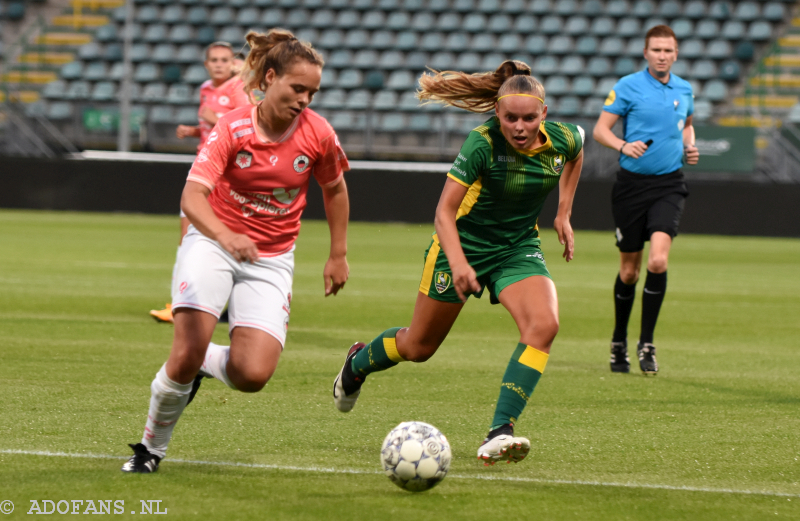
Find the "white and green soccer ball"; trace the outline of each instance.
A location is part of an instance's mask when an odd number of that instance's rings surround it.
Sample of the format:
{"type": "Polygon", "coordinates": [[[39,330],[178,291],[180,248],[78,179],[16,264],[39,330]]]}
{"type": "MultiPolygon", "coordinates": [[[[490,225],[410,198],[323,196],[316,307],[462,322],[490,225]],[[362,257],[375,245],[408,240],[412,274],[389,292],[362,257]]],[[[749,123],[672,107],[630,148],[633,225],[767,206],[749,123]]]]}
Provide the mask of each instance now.
{"type": "Polygon", "coordinates": [[[386,474],[393,483],[406,490],[416,492],[428,490],[443,480],[449,469],[451,461],[451,450],[448,440],[439,430],[427,423],[411,421],[399,424],[385,438],[381,452],[381,460],[386,474]]]}

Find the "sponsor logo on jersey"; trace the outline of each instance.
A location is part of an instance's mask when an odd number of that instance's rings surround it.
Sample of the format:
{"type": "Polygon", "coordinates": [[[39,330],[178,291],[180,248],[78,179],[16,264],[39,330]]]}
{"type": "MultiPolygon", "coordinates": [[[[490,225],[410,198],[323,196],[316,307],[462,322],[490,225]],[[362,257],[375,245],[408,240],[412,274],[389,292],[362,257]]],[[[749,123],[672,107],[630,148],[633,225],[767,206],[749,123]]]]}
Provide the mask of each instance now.
{"type": "Polygon", "coordinates": [[[179,293],[182,294],[186,290],[188,286],[187,282],[184,281],[183,283],[182,281],[179,287],[179,293]]]}
{"type": "Polygon", "coordinates": [[[238,120],[233,122],[229,125],[231,130],[233,130],[238,127],[240,126],[247,125],[251,124],[251,118],[246,118],[244,119],[238,120]]]}
{"type": "Polygon", "coordinates": [[[533,254],[527,254],[526,257],[531,257],[539,259],[541,262],[546,264],[545,261],[543,254],[541,252],[537,252],[533,254]]]}
{"type": "Polygon", "coordinates": [[[301,155],[294,159],[293,166],[295,171],[299,173],[303,173],[308,167],[310,162],[309,158],[305,155],[301,155]]]}
{"type": "Polygon", "coordinates": [[[606,106],[612,105],[615,101],[616,97],[616,94],[614,90],[611,90],[608,95],[604,103],[605,107],[606,106]]]}
{"type": "Polygon", "coordinates": [[[551,166],[556,173],[560,173],[563,169],[565,164],[565,156],[562,154],[557,154],[552,158],[552,162],[551,166]]]}
{"type": "Polygon", "coordinates": [[[436,272],[434,277],[435,287],[438,293],[442,293],[448,289],[452,281],[451,277],[448,273],[442,272],[436,272]]]}
{"type": "Polygon", "coordinates": [[[277,163],[279,158],[275,155],[271,155],[269,159],[270,163],[274,166],[277,163]]]}
{"type": "Polygon", "coordinates": [[[501,156],[497,156],[498,163],[499,162],[515,163],[518,159],[514,156],[507,156],[499,155],[501,156]]]}
{"type": "Polygon", "coordinates": [[[300,188],[289,189],[281,188],[277,188],[273,190],[273,195],[275,199],[284,204],[290,204],[295,198],[299,194],[300,188]]]}
{"type": "Polygon", "coordinates": [[[250,167],[252,163],[252,154],[246,151],[241,151],[236,155],[235,163],[240,169],[244,169],[250,167]]]}
{"type": "Polygon", "coordinates": [[[208,151],[207,147],[203,147],[197,157],[196,162],[200,163],[208,161],[208,151]]]}
{"type": "Polygon", "coordinates": [[[224,96],[224,95],[219,97],[219,101],[218,99],[220,105],[227,106],[230,104],[230,100],[228,96],[224,96]]]}
{"type": "Polygon", "coordinates": [[[210,134],[209,135],[207,140],[206,143],[209,144],[215,141],[218,137],[218,135],[216,131],[215,131],[210,134]]]}

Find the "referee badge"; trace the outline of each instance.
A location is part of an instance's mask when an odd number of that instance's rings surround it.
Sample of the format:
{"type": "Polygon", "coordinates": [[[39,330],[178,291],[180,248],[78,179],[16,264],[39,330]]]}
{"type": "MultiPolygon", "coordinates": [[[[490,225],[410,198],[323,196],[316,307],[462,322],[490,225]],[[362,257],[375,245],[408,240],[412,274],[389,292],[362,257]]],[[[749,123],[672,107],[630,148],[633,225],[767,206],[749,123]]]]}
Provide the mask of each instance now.
{"type": "Polygon", "coordinates": [[[614,90],[611,90],[608,95],[604,103],[605,107],[606,106],[612,105],[615,101],[616,97],[616,94],[614,90]]]}
{"type": "Polygon", "coordinates": [[[435,288],[440,294],[447,290],[450,286],[452,279],[450,275],[444,272],[437,272],[435,275],[435,288]]]}

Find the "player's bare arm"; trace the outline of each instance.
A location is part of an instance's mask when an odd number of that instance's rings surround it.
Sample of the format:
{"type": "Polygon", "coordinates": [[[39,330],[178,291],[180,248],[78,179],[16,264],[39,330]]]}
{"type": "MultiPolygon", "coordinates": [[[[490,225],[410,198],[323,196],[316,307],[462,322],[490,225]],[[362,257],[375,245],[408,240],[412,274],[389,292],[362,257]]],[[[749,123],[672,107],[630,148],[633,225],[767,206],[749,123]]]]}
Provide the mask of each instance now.
{"type": "Polygon", "coordinates": [[[218,219],[207,200],[212,190],[202,184],[187,180],[181,199],[181,208],[195,227],[206,236],[216,241],[238,261],[257,262],[259,258],[258,250],[254,242],[244,234],[235,233],[218,219]]]}
{"type": "Polygon", "coordinates": [[[559,241],[565,248],[562,255],[568,262],[572,260],[574,256],[574,234],[570,221],[574,197],[576,191],[582,168],[584,154],[582,149],[578,155],[574,160],[567,163],[559,181],[559,202],[557,214],[554,223],[554,228],[558,235],[559,241]]]}
{"type": "Polygon", "coordinates": [[[683,131],[683,141],[687,164],[691,165],[695,165],[698,163],[700,155],[699,151],[695,145],[695,131],[693,125],[693,117],[691,115],[687,117],[683,131]]]}
{"type": "Polygon", "coordinates": [[[176,129],[176,135],[179,139],[183,139],[187,137],[200,137],[201,133],[199,126],[179,125],[176,129]]]}
{"type": "Polygon", "coordinates": [[[453,285],[460,299],[466,302],[466,294],[480,291],[480,285],[477,280],[475,270],[469,265],[461,245],[456,224],[457,211],[467,192],[468,188],[453,180],[448,177],[437,207],[435,217],[435,230],[452,270],[453,285]]]}
{"type": "Polygon", "coordinates": [[[211,125],[215,125],[219,119],[219,117],[209,106],[205,106],[201,108],[199,115],[202,119],[211,125]]]}
{"type": "Polygon", "coordinates": [[[614,149],[627,156],[632,158],[637,159],[643,155],[648,147],[643,141],[627,142],[615,135],[612,130],[613,127],[619,119],[618,115],[603,111],[598,119],[593,131],[593,138],[605,147],[614,149]]]}
{"type": "Polygon", "coordinates": [[[323,273],[325,292],[325,296],[337,294],[344,286],[349,277],[349,266],[346,258],[347,248],[347,230],[349,218],[349,198],[345,180],[342,176],[336,184],[322,187],[323,199],[331,237],[330,255],[325,265],[323,273]]]}

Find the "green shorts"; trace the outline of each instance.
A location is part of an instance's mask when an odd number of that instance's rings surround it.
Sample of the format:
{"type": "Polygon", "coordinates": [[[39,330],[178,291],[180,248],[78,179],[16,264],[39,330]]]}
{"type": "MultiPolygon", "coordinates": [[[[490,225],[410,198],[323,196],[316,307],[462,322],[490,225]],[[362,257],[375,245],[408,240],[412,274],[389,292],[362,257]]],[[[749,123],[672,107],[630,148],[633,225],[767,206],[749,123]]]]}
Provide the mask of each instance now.
{"type": "MultiPolygon", "coordinates": [[[[529,277],[540,275],[552,278],[546,267],[546,263],[541,249],[536,244],[524,244],[509,248],[499,253],[475,252],[465,248],[464,252],[470,266],[476,271],[477,279],[481,286],[481,290],[473,294],[479,299],[482,295],[484,290],[488,285],[491,304],[499,304],[498,297],[501,291],[512,284],[529,277]]],[[[420,288],[421,292],[438,301],[457,303],[461,302],[452,283],[452,273],[444,252],[441,248],[436,234],[434,234],[431,244],[425,253],[425,263],[420,288]]]]}

